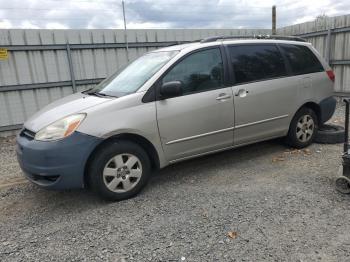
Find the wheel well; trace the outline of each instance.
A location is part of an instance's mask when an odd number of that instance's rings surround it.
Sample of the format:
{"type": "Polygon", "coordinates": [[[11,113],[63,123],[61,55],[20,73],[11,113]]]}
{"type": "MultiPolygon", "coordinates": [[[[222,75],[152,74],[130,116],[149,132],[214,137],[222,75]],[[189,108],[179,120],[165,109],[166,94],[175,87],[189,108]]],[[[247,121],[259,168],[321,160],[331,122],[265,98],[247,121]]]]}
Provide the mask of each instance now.
{"type": "Polygon", "coordinates": [[[315,113],[318,119],[317,119],[320,126],[322,118],[321,115],[321,111],[320,106],[316,103],[312,102],[308,102],[306,103],[299,108],[298,111],[301,108],[306,107],[312,109],[315,113]]]}
{"type": "Polygon", "coordinates": [[[87,172],[89,165],[97,151],[101,149],[107,144],[113,141],[114,140],[124,140],[131,141],[137,144],[143,148],[149,157],[151,162],[151,166],[153,170],[159,169],[160,167],[160,163],[158,154],[154,146],[145,138],[139,135],[127,133],[123,133],[125,134],[119,134],[108,138],[101,142],[93,151],[90,155],[85,165],[84,176],[84,184],[87,185],[87,172]]]}

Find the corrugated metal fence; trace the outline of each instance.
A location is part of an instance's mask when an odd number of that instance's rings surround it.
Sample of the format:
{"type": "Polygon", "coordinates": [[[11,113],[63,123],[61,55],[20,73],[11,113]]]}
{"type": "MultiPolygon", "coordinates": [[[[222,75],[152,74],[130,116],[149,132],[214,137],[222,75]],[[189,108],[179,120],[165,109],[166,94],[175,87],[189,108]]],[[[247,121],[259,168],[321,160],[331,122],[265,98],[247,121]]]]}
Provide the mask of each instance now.
{"type": "Polygon", "coordinates": [[[0,47],[9,49],[9,56],[7,60],[0,60],[0,132],[18,129],[27,118],[47,104],[69,94],[91,87],[127,63],[128,59],[132,60],[146,52],[157,48],[217,35],[238,35],[269,34],[271,30],[219,29],[180,29],[158,30],[128,30],[129,51],[127,56],[123,30],[0,30],[0,47]]]}

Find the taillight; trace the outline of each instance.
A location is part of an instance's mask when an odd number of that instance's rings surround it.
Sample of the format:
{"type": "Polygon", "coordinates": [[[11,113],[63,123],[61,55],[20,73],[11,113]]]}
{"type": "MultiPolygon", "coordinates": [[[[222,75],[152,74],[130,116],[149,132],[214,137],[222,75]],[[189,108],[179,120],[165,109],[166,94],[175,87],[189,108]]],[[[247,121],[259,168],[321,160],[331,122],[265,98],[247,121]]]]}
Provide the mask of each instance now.
{"type": "Polygon", "coordinates": [[[327,70],[326,72],[330,80],[334,82],[335,80],[335,75],[333,71],[331,70],[327,70]]]}

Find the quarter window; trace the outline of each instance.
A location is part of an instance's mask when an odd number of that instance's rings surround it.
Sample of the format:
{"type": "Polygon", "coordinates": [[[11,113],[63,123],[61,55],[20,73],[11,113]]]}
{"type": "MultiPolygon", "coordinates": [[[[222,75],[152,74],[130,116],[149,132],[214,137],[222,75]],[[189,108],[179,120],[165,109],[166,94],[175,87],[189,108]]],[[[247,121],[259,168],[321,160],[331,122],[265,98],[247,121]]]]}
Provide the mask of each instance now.
{"type": "Polygon", "coordinates": [[[164,83],[172,81],[181,81],[183,84],[183,95],[197,92],[201,92],[214,89],[221,88],[223,85],[223,64],[221,54],[219,48],[215,48],[197,52],[188,56],[181,61],[172,68],[165,76],[162,81],[164,83]]]}
{"type": "Polygon", "coordinates": [[[237,84],[274,78],[284,76],[288,75],[287,74],[284,62],[282,57],[278,49],[275,45],[260,44],[258,45],[244,45],[230,46],[229,49],[231,62],[233,66],[235,78],[235,81],[237,84]]]}
{"type": "Polygon", "coordinates": [[[292,71],[294,75],[307,74],[311,73],[324,71],[323,67],[315,55],[308,47],[300,45],[291,45],[281,44],[280,46],[286,57],[291,67],[292,71]]]}

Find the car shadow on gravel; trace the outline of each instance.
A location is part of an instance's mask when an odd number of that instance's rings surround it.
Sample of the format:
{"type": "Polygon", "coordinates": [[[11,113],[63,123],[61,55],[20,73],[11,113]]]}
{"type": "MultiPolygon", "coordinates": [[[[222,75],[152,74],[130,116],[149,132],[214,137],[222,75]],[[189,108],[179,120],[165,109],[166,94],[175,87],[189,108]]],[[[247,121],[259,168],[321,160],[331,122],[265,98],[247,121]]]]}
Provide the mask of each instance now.
{"type": "Polygon", "coordinates": [[[185,176],[189,179],[195,179],[199,176],[219,175],[217,171],[223,168],[226,169],[234,169],[239,172],[239,168],[243,168],[271,160],[272,156],[285,151],[288,147],[284,144],[282,139],[273,139],[275,140],[266,141],[229,150],[200,157],[176,163],[156,172],[148,187],[152,187],[154,185],[160,185],[175,181],[185,176]]]}

